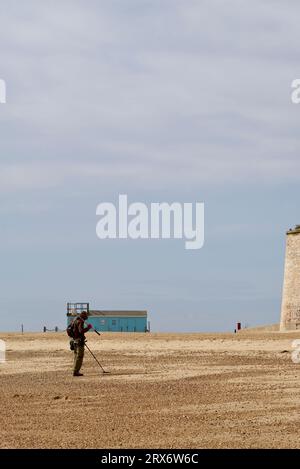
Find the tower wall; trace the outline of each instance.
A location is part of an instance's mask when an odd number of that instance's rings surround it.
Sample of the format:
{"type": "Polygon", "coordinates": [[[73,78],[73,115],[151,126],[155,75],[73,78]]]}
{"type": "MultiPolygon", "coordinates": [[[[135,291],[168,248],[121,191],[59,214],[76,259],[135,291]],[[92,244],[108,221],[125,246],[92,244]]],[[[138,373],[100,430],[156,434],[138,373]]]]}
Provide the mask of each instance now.
{"type": "Polygon", "coordinates": [[[287,232],[286,248],[285,267],[283,293],[281,315],[280,330],[283,331],[295,330],[300,329],[300,227],[298,224],[295,229],[287,232]]]}

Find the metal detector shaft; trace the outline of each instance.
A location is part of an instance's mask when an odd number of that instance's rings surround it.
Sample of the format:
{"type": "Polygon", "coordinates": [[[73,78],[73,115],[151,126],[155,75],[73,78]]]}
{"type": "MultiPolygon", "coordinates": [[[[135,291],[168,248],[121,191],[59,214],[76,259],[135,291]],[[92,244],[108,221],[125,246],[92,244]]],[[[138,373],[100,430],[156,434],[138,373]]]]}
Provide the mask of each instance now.
{"type": "Polygon", "coordinates": [[[102,369],[103,373],[107,373],[109,372],[105,371],[101,364],[93,353],[87,345],[85,342],[85,346],[93,357],[100,367],[102,369]]]}

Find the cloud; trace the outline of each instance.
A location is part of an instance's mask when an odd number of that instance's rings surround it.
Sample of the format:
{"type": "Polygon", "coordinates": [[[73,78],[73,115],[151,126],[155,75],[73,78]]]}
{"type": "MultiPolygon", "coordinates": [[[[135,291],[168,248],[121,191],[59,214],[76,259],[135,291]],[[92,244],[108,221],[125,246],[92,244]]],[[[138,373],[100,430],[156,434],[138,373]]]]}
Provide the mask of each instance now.
{"type": "Polygon", "coordinates": [[[1,191],[59,188],[73,179],[84,182],[102,177],[108,185],[126,180],[146,181],[155,185],[176,184],[182,180],[189,180],[191,184],[205,183],[214,185],[258,181],[265,182],[296,181],[299,173],[299,146],[297,122],[300,110],[290,104],[290,83],[297,69],[299,33],[296,17],[300,7],[294,3],[287,3],[283,8],[279,2],[255,1],[249,4],[232,1],[224,2],[168,1],[164,2],[130,1],[126,6],[120,1],[89,2],[89,9],[83,1],[58,3],[28,1],[24,5],[14,0],[4,2],[0,41],[1,66],[8,86],[8,103],[0,112],[1,154],[1,191]]]}

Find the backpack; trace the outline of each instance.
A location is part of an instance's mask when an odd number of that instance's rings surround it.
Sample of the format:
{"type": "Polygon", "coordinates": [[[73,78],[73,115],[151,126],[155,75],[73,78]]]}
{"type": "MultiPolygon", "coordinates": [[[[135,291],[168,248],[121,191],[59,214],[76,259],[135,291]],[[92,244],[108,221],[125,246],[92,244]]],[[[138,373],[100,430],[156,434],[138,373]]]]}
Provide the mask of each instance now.
{"type": "Polygon", "coordinates": [[[74,328],[75,324],[75,320],[73,320],[68,326],[66,330],[67,334],[70,338],[74,338],[75,334],[74,328]]]}

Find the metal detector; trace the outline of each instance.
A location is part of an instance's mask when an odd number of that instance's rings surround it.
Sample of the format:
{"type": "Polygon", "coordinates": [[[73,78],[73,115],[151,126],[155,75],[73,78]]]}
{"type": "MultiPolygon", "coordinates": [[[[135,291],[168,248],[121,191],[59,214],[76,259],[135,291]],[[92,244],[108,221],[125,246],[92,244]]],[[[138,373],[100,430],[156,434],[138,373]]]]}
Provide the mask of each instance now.
{"type": "MultiPolygon", "coordinates": [[[[88,346],[86,342],[84,344],[86,348],[87,348],[90,353],[101,369],[103,373],[104,374],[108,374],[111,372],[104,370],[104,368],[103,367],[96,357],[93,353],[88,346]]],[[[98,335],[100,336],[100,334],[95,328],[94,330],[97,334],[98,335]]]]}

